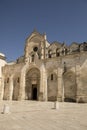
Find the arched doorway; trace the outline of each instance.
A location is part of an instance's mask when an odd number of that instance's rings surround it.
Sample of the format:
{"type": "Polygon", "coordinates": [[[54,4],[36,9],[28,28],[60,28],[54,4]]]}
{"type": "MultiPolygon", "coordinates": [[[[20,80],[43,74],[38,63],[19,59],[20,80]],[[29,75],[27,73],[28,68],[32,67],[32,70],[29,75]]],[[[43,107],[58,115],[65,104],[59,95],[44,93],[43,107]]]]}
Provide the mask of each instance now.
{"type": "Polygon", "coordinates": [[[29,70],[26,74],[26,85],[25,90],[26,98],[25,96],[26,100],[38,100],[39,95],[40,81],[40,72],[37,68],[33,68],[29,70]]]}
{"type": "Polygon", "coordinates": [[[37,100],[37,84],[33,84],[32,87],[32,100],[37,100]]]}

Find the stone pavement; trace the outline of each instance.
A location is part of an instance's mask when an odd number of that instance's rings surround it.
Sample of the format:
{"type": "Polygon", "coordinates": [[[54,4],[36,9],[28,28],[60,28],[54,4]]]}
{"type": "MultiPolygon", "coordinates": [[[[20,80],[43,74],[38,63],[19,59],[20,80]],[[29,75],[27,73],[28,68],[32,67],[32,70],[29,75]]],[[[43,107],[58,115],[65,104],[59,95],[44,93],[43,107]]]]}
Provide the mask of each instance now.
{"type": "Polygon", "coordinates": [[[68,103],[59,103],[59,108],[58,110],[54,109],[54,103],[52,102],[42,102],[36,101],[38,102],[32,101],[1,101],[0,104],[0,130],[87,130],[87,104],[68,103]],[[8,104],[10,108],[10,113],[8,114],[2,114],[2,112],[4,104],[8,104]]]}

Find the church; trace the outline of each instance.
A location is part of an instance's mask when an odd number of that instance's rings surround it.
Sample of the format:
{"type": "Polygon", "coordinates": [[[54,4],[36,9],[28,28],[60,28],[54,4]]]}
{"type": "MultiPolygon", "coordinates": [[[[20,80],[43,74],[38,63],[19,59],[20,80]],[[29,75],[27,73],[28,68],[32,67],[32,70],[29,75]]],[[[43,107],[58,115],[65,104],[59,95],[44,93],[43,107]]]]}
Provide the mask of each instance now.
{"type": "Polygon", "coordinates": [[[87,42],[79,43],[73,42],[72,44],[68,45],[56,41],[50,44],[47,40],[46,34],[41,34],[38,32],[34,30],[30,35],[25,41],[24,53],[22,57],[21,55],[16,61],[10,63],[6,62],[6,59],[4,54],[0,53],[0,100],[26,100],[47,101],[54,101],[65,102],[63,101],[70,102],[74,102],[83,103],[87,102],[87,42]]]}

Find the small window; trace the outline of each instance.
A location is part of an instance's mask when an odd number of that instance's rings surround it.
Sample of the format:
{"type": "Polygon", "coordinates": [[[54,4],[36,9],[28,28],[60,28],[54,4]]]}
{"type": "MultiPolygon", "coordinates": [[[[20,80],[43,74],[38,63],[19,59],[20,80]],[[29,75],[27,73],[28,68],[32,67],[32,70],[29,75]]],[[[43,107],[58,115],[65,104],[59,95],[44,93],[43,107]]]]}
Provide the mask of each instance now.
{"type": "Polygon", "coordinates": [[[7,78],[7,83],[9,83],[9,78],[7,78]]]}
{"type": "Polygon", "coordinates": [[[35,53],[36,52],[38,51],[38,47],[34,47],[33,49],[35,53]]]}
{"type": "Polygon", "coordinates": [[[51,80],[53,80],[53,74],[51,74],[51,80]]]}
{"type": "Polygon", "coordinates": [[[68,49],[65,49],[65,53],[66,55],[68,51],[66,50],[68,49]]]}
{"type": "Polygon", "coordinates": [[[57,57],[60,56],[59,48],[57,48],[56,51],[56,55],[57,57]]]}
{"type": "Polygon", "coordinates": [[[18,76],[17,81],[18,84],[20,82],[20,78],[18,76]]]}
{"type": "Polygon", "coordinates": [[[49,54],[49,58],[51,58],[51,54],[49,54]]]}
{"type": "Polygon", "coordinates": [[[48,52],[48,57],[51,58],[52,56],[52,51],[50,49],[48,52]]]}
{"type": "Polygon", "coordinates": [[[60,54],[58,51],[56,54],[57,57],[61,55],[60,54]]]}

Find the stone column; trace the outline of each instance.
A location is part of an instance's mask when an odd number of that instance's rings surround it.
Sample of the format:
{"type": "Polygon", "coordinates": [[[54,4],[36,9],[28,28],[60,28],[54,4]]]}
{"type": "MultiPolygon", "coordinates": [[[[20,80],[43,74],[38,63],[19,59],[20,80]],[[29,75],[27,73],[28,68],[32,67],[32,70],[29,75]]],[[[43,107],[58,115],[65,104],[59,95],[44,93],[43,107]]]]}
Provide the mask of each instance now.
{"type": "Polygon", "coordinates": [[[40,80],[40,84],[39,93],[39,101],[43,101],[43,91],[44,93],[43,84],[43,70],[41,70],[40,80]]]}
{"type": "Polygon", "coordinates": [[[45,70],[44,72],[44,79],[43,77],[44,83],[44,100],[47,101],[48,100],[47,91],[47,75],[45,70]]]}
{"type": "Polygon", "coordinates": [[[58,75],[57,84],[58,82],[57,91],[57,101],[62,101],[62,98],[64,93],[63,92],[63,88],[62,75],[62,68],[59,67],[57,71],[58,72],[57,77],[58,75]]]}
{"type": "Polygon", "coordinates": [[[9,91],[8,100],[12,100],[13,92],[13,76],[10,77],[9,86],[9,91]]]}
{"type": "Polygon", "coordinates": [[[43,44],[45,44],[42,40],[41,42],[41,59],[44,59],[45,57],[45,45],[43,44]]]}
{"type": "Polygon", "coordinates": [[[25,98],[25,72],[22,71],[20,79],[20,84],[19,95],[18,100],[24,100],[25,98]]]}
{"type": "Polygon", "coordinates": [[[76,98],[77,103],[78,102],[80,98],[80,95],[81,85],[80,72],[80,65],[78,63],[76,66],[76,83],[77,87],[76,98]]]}
{"type": "Polygon", "coordinates": [[[40,69],[41,73],[40,78],[40,87],[39,96],[39,100],[42,101],[44,100],[47,101],[47,80],[46,76],[45,67],[43,63],[40,69]]]}

